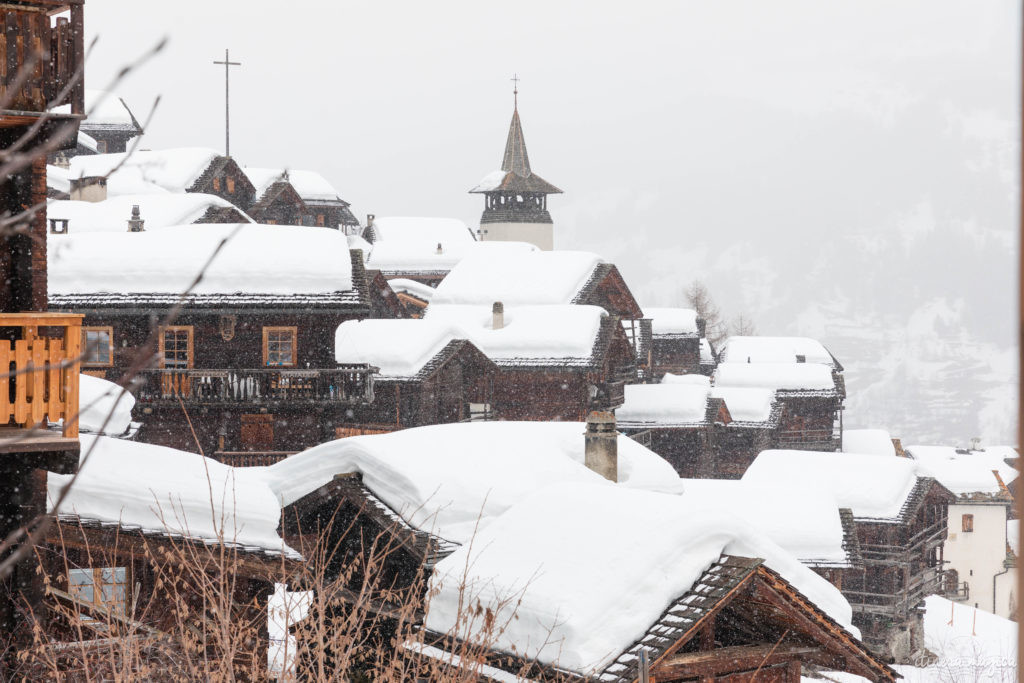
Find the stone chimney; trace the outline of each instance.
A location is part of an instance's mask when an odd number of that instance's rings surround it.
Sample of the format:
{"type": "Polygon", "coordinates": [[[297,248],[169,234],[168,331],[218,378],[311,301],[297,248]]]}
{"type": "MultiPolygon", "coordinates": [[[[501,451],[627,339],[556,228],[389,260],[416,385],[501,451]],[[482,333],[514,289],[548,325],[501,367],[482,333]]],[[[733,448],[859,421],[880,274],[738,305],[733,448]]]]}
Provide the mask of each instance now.
{"type": "Polygon", "coordinates": [[[617,436],[615,415],[610,412],[594,411],[589,413],[586,423],[585,444],[585,464],[587,468],[613,482],[618,482],[617,453],[617,436]]]}
{"type": "Polygon", "coordinates": [[[128,220],[129,232],[140,232],[144,231],[144,221],[140,215],[140,209],[139,205],[133,205],[132,207],[131,218],[128,220]]]}
{"type": "Polygon", "coordinates": [[[442,242],[438,242],[437,245],[436,250],[436,254],[439,255],[444,254],[442,242]]]}
{"type": "Polygon", "coordinates": [[[492,308],[492,330],[499,330],[504,328],[504,308],[502,302],[494,302],[492,308]]]}
{"type": "Polygon", "coordinates": [[[107,196],[107,181],[105,177],[84,177],[70,179],[70,199],[79,201],[98,202],[106,200],[107,196]]]}

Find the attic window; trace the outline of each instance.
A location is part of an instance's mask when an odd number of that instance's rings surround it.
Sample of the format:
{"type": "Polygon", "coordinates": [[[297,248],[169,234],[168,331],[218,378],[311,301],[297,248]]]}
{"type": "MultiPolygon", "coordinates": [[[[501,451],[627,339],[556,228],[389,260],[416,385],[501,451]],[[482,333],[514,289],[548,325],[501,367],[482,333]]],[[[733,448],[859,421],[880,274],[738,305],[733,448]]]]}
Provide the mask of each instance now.
{"type": "Polygon", "coordinates": [[[228,193],[235,193],[235,182],[234,178],[230,176],[226,178],[226,185],[228,193]]]}
{"type": "Polygon", "coordinates": [[[263,349],[264,365],[269,366],[294,366],[296,362],[296,345],[297,327],[263,327],[263,349]]]}
{"type": "Polygon", "coordinates": [[[962,514],[962,531],[965,533],[970,533],[974,531],[974,518],[973,514],[962,514]]]}
{"type": "Polygon", "coordinates": [[[104,608],[115,614],[124,614],[126,610],[127,572],[126,567],[105,567],[103,568],[69,569],[68,578],[70,594],[81,602],[104,608]]]}

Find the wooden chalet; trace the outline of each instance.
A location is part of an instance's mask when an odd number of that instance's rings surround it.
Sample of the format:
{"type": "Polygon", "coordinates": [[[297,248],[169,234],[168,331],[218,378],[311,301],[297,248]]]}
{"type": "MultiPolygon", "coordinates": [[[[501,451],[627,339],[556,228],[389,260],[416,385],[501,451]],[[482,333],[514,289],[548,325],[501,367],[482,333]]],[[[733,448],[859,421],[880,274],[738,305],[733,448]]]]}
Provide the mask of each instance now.
{"type": "Polygon", "coordinates": [[[650,343],[647,350],[649,357],[649,371],[645,377],[647,381],[659,382],[666,373],[681,375],[701,373],[701,341],[705,333],[705,323],[692,309],[644,307],[644,316],[651,321],[650,343]]]}
{"type": "Polygon", "coordinates": [[[256,189],[240,167],[233,159],[208,148],[173,148],[163,150],[137,151],[129,155],[123,154],[100,154],[89,156],[79,156],[71,159],[68,173],[71,183],[71,199],[77,198],[76,193],[92,192],[94,187],[101,187],[95,193],[100,199],[115,195],[159,193],[166,191],[174,193],[203,193],[217,196],[244,210],[252,206],[256,199],[256,189]]]}
{"type": "Polygon", "coordinates": [[[712,448],[708,454],[713,479],[739,479],[761,451],[777,448],[779,443],[778,436],[785,408],[772,389],[752,388],[726,388],[717,386],[711,388],[711,396],[724,402],[730,419],[718,419],[713,426],[712,448]]]}
{"type": "Polygon", "coordinates": [[[498,368],[494,379],[491,410],[498,420],[583,420],[592,410],[611,411],[623,404],[625,383],[635,380],[636,373],[634,351],[617,319],[594,306],[521,306],[506,308],[499,303],[490,307],[430,305],[425,320],[452,326],[456,334],[473,342],[498,368]]]}
{"type": "MultiPolygon", "coordinates": [[[[0,149],[7,151],[15,145],[30,158],[23,167],[11,167],[0,185],[0,210],[15,219],[8,234],[0,237],[0,412],[0,535],[5,539],[45,511],[46,488],[39,488],[36,468],[68,473],[77,469],[80,446],[78,438],[78,367],[81,315],[47,313],[47,219],[44,207],[47,195],[46,162],[48,154],[74,147],[84,111],[84,40],[82,0],[52,1],[6,2],[0,11],[6,29],[0,36],[7,58],[0,80],[0,149]],[[46,430],[47,424],[64,420],[60,431],[46,430]]],[[[42,582],[29,562],[18,564],[4,581],[0,601],[0,630],[9,635],[22,635],[29,618],[19,607],[38,604],[42,582]]]]}
{"type": "Polygon", "coordinates": [[[348,234],[358,227],[358,221],[351,212],[349,203],[341,199],[332,185],[320,174],[306,170],[257,168],[246,167],[244,171],[256,189],[255,202],[250,208],[250,215],[259,223],[302,225],[339,229],[348,234]]]}
{"type": "Polygon", "coordinates": [[[946,538],[948,506],[956,497],[933,478],[918,476],[913,462],[906,458],[829,452],[770,451],[760,454],[744,476],[744,480],[769,484],[790,480],[799,472],[800,481],[834,494],[840,506],[850,509],[856,529],[861,566],[820,572],[836,584],[853,609],[853,623],[861,630],[862,638],[875,652],[891,661],[907,663],[924,649],[923,602],[925,597],[943,590],[943,544],[946,538]]]}
{"type": "Polygon", "coordinates": [[[336,359],[340,366],[367,364],[374,368],[374,402],[353,408],[353,424],[337,427],[338,437],[369,433],[378,433],[426,425],[488,419],[493,417],[496,365],[468,340],[454,338],[448,326],[426,320],[363,320],[343,323],[338,329],[336,340],[336,359]]]}
{"type": "Polygon", "coordinates": [[[247,459],[250,452],[296,451],[332,438],[351,407],[374,399],[371,371],[367,365],[337,366],[330,340],[339,323],[371,314],[366,275],[358,252],[349,252],[344,235],[303,227],[286,233],[269,226],[196,225],[141,233],[72,234],[60,237],[65,250],[50,267],[58,276],[51,279],[50,303],[53,308],[84,314],[85,373],[116,380],[131,370],[138,370],[133,385],[141,440],[189,450],[247,459]],[[202,284],[194,284],[194,277],[205,268],[202,284]],[[205,263],[218,248],[218,258],[205,263]]]}

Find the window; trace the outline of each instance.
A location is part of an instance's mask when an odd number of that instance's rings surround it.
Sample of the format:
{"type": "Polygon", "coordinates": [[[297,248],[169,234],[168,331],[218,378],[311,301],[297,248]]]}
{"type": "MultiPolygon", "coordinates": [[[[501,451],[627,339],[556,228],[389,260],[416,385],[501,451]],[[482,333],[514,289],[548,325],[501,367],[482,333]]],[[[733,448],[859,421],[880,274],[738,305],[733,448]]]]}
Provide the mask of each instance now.
{"type": "Polygon", "coordinates": [[[193,326],[170,326],[163,329],[160,335],[160,348],[162,367],[167,368],[189,368],[193,366],[193,326]]]}
{"type": "Polygon", "coordinates": [[[104,367],[112,365],[112,350],[113,334],[111,325],[103,327],[82,327],[82,341],[81,339],[83,353],[82,364],[88,367],[104,367]]]}
{"type": "Polygon", "coordinates": [[[264,364],[268,366],[294,366],[296,362],[296,345],[297,327],[263,327],[263,350],[264,364]]]}
{"type": "Polygon", "coordinates": [[[212,186],[213,190],[218,191],[221,189],[220,178],[215,176],[212,180],[212,186]]]}
{"type": "Polygon", "coordinates": [[[962,531],[966,533],[973,532],[973,514],[962,514],[962,531]]]}
{"type": "Polygon", "coordinates": [[[318,213],[316,219],[316,225],[322,227],[326,226],[325,225],[325,217],[323,213],[318,213]]]}
{"type": "Polygon", "coordinates": [[[127,569],[123,567],[107,567],[102,568],[70,569],[68,577],[69,583],[69,593],[80,601],[104,608],[116,614],[126,614],[127,576],[127,569]]]}
{"type": "Polygon", "coordinates": [[[235,193],[235,179],[230,176],[226,178],[226,185],[228,193],[235,193]]]}
{"type": "Polygon", "coordinates": [[[106,140],[97,140],[97,152],[100,154],[106,154],[108,151],[108,144],[106,140]]]}

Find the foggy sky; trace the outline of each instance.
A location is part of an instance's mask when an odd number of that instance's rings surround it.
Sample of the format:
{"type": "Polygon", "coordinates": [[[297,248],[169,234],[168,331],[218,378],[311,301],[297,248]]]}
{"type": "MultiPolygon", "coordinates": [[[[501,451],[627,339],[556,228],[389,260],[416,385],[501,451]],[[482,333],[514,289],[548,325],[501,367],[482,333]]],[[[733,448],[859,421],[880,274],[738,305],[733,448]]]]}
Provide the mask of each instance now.
{"type": "Polygon", "coordinates": [[[100,38],[87,68],[87,88],[104,88],[118,68],[167,35],[168,49],[116,88],[142,120],[158,93],[163,98],[142,147],[223,146],[223,68],[211,64],[227,48],[242,65],[232,71],[232,153],[242,165],[314,168],[330,179],[361,219],[365,214],[455,216],[477,227],[483,199],[466,191],[499,164],[512,107],[510,76],[519,73],[520,111],[533,170],[566,192],[550,200],[557,248],[591,249],[616,262],[643,303],[676,304],[680,288],[696,277],[707,281],[726,314],[751,316],[761,333],[829,333],[814,322],[823,310],[878,331],[910,319],[908,335],[931,333],[913,315],[950,308],[964,343],[1006,350],[1015,344],[1015,279],[1020,19],[1016,2],[988,2],[593,2],[202,2],[150,3],[92,0],[86,4],[86,32],[100,38]]]}

